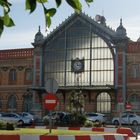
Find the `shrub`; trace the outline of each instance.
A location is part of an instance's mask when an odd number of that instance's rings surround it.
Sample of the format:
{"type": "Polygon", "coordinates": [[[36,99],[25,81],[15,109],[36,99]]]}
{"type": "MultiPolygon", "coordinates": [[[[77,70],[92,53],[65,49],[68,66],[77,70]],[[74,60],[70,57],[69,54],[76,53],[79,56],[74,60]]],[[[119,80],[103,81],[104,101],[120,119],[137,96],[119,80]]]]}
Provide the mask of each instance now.
{"type": "Polygon", "coordinates": [[[0,130],[6,130],[6,123],[8,122],[0,120],[0,130]]]}
{"type": "Polygon", "coordinates": [[[15,128],[13,123],[7,123],[6,126],[6,130],[14,130],[15,128]]]}
{"type": "Polygon", "coordinates": [[[93,126],[96,127],[101,127],[102,125],[103,124],[99,121],[95,121],[94,123],[93,121],[93,126]]]}
{"type": "Polygon", "coordinates": [[[43,122],[45,125],[49,125],[49,119],[46,117],[43,118],[43,122]]]}
{"type": "Polygon", "coordinates": [[[92,127],[93,126],[93,122],[88,120],[86,120],[84,124],[84,127],[92,127]]]}
{"type": "Polygon", "coordinates": [[[86,116],[81,114],[78,114],[77,119],[78,119],[78,123],[81,125],[85,125],[84,124],[86,121],[86,116]]]}
{"type": "Polygon", "coordinates": [[[0,120],[0,130],[14,130],[16,125],[16,123],[10,123],[6,121],[2,120],[0,120]]]}
{"type": "Polygon", "coordinates": [[[78,126],[84,125],[84,124],[86,120],[86,119],[85,115],[77,113],[73,113],[72,115],[71,113],[70,124],[73,125],[80,125],[78,126]]]}

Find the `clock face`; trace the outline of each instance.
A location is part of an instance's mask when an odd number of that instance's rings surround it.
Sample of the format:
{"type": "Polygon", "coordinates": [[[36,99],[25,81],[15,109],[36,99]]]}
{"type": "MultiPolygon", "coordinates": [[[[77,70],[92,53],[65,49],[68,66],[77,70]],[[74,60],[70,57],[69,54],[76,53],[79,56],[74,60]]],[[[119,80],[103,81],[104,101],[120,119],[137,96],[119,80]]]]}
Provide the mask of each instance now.
{"type": "Polygon", "coordinates": [[[74,62],[73,66],[74,70],[78,71],[82,69],[82,62],[78,60],[74,62]]]}
{"type": "Polygon", "coordinates": [[[71,68],[72,72],[77,73],[85,72],[84,71],[84,59],[81,59],[77,58],[71,61],[71,68]]]}

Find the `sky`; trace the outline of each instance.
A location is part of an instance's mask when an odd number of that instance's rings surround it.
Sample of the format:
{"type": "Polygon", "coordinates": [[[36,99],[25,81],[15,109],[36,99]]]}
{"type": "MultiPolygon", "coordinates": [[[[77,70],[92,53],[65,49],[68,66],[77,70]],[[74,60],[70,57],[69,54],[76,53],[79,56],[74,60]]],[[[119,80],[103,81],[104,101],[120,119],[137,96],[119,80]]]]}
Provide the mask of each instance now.
{"type": "MultiPolygon", "coordinates": [[[[52,24],[48,31],[46,33],[45,21],[43,13],[43,10],[40,4],[38,5],[36,11],[30,15],[29,11],[25,10],[25,0],[9,0],[9,2],[13,4],[12,5],[10,15],[14,21],[15,22],[15,26],[10,28],[5,28],[3,33],[1,37],[0,38],[0,50],[10,49],[25,48],[30,48],[34,47],[30,44],[35,41],[34,40],[34,36],[38,31],[38,27],[41,26],[41,31],[45,37],[46,36],[54,29],[72,14],[75,11],[63,0],[63,1],[62,5],[57,9],[57,13],[55,15],[52,19],[52,24]]],[[[94,2],[88,7],[84,0],[81,0],[83,8],[82,7],[82,12],[83,12],[93,18],[97,15],[97,14],[102,15],[106,18],[106,24],[113,29],[116,30],[120,23],[120,18],[122,18],[123,24],[123,25],[126,29],[127,33],[127,35],[131,40],[136,41],[140,36],[140,0],[94,0],[94,2]]],[[[50,8],[52,7],[56,7],[55,0],[48,0],[46,7],[50,8]]],[[[0,15],[2,15],[2,9],[0,6],[0,15]]]]}

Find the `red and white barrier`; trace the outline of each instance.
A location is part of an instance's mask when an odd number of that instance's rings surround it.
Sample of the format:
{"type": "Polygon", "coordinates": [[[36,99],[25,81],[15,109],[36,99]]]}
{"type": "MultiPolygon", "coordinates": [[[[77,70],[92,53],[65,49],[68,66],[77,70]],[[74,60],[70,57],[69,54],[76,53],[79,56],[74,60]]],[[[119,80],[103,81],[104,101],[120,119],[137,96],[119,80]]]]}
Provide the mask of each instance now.
{"type": "MultiPolygon", "coordinates": [[[[103,132],[115,132],[116,133],[117,132],[117,128],[113,128],[101,127],[53,127],[53,129],[66,130],[76,130],[89,131],[103,132]]],[[[49,129],[49,127],[46,127],[46,129],[49,129]]],[[[38,128],[40,127],[36,127],[34,128],[38,128]]],[[[43,128],[43,127],[42,126],[42,128],[43,128]]]]}
{"type": "Polygon", "coordinates": [[[117,129],[116,133],[122,134],[126,134],[130,137],[135,137],[136,136],[133,131],[129,128],[125,128],[121,127],[117,129]]]}
{"type": "MultiPolygon", "coordinates": [[[[129,128],[123,127],[119,128],[116,128],[112,127],[114,128],[108,127],[88,127],[90,128],[86,127],[55,127],[52,129],[66,130],[78,130],[87,131],[102,132],[108,132],[122,134],[126,134],[130,137],[135,137],[135,135],[133,131],[129,128]]],[[[49,129],[49,127],[46,128],[49,129]]]]}
{"type": "Polygon", "coordinates": [[[113,135],[107,134],[105,135],[80,135],[75,136],[61,135],[57,136],[53,135],[0,135],[0,140],[129,140],[129,137],[125,135],[120,134],[116,135],[118,134],[113,135]]]}
{"type": "Polygon", "coordinates": [[[91,135],[93,136],[87,135],[80,135],[76,136],[42,136],[41,135],[40,140],[129,140],[128,136],[118,135],[91,135]]]}

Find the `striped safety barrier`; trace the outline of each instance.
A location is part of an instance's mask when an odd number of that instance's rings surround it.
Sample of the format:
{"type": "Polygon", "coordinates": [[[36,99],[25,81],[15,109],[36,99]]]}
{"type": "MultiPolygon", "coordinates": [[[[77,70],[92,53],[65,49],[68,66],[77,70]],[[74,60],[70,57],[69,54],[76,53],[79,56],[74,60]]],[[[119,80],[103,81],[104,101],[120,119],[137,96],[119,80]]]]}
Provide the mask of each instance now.
{"type": "MultiPolygon", "coordinates": [[[[121,134],[126,134],[130,137],[135,137],[135,135],[133,131],[129,128],[124,127],[116,128],[112,127],[114,128],[108,127],[89,127],[91,128],[85,127],[55,127],[52,129],[66,130],[77,130],[88,131],[103,132],[109,132],[121,134]]],[[[49,128],[48,126],[47,129],[49,128]]]]}
{"type": "Polygon", "coordinates": [[[129,140],[129,137],[125,135],[119,134],[112,135],[108,134],[104,135],[79,135],[75,136],[59,135],[60,136],[52,135],[0,135],[0,140],[129,140]]]}

